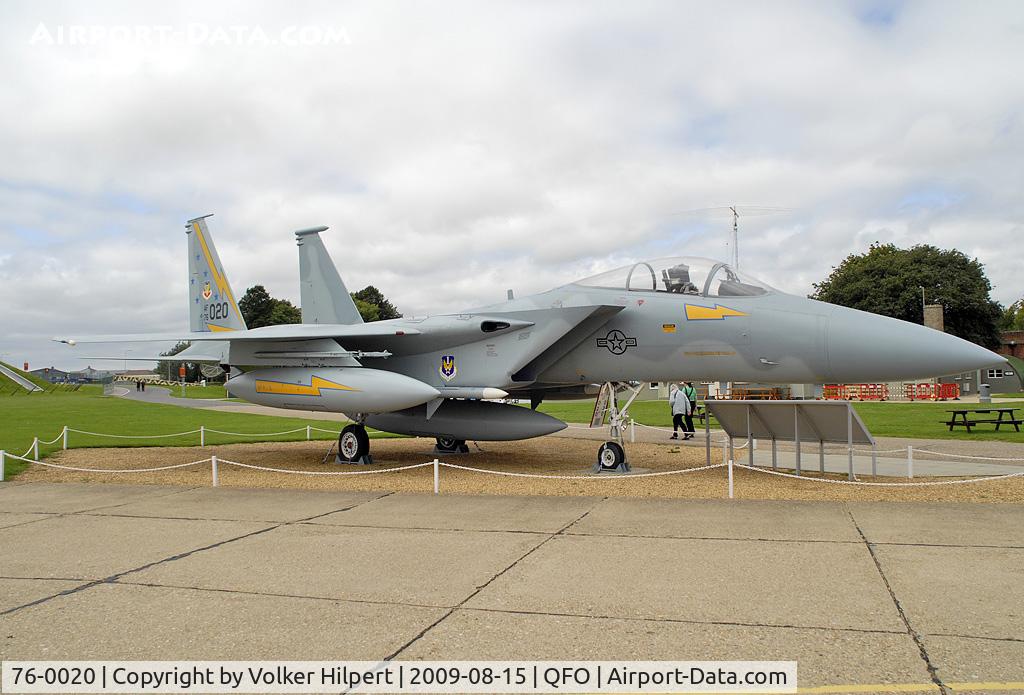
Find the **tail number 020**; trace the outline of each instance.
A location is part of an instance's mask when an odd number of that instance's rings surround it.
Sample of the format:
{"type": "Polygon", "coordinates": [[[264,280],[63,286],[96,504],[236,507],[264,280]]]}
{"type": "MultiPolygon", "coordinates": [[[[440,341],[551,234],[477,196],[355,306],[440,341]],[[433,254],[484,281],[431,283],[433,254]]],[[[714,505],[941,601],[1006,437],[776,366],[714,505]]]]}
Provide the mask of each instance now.
{"type": "Polygon", "coordinates": [[[207,306],[209,320],[216,320],[228,318],[228,303],[224,302],[222,303],[212,303],[207,306]]]}

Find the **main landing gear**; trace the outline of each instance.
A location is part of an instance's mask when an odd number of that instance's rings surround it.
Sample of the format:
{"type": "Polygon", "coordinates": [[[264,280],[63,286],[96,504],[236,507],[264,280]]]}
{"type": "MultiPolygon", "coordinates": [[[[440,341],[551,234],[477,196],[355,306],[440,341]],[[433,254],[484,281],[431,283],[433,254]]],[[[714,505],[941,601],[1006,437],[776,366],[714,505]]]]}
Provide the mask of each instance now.
{"type": "Polygon", "coordinates": [[[436,437],[435,451],[438,453],[445,453],[447,454],[456,453],[463,454],[470,452],[465,440],[457,439],[450,437],[436,437]]]}
{"type": "Polygon", "coordinates": [[[627,459],[624,446],[623,428],[628,416],[626,411],[643,388],[643,384],[636,386],[626,385],[633,391],[632,395],[621,409],[618,406],[616,384],[609,382],[604,384],[595,404],[591,427],[598,427],[608,419],[610,440],[602,444],[598,451],[597,460],[593,469],[595,473],[609,472],[628,473],[631,468],[627,459]]]}
{"type": "Polygon", "coordinates": [[[350,424],[339,433],[337,463],[373,464],[372,457],[369,453],[369,438],[365,428],[362,424],[350,424]]]}

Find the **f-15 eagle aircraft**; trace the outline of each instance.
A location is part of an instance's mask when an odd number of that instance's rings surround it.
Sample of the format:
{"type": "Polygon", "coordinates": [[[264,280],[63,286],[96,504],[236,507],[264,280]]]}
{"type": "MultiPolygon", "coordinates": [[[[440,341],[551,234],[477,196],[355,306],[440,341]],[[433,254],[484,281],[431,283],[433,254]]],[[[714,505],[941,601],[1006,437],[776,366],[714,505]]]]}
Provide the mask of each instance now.
{"type": "MultiPolygon", "coordinates": [[[[930,377],[974,370],[1005,362],[1003,357],[959,338],[918,325],[787,294],[719,262],[701,258],[673,257],[639,262],[537,294],[458,313],[364,323],[319,235],[327,226],[298,231],[302,324],[247,329],[207,227],[205,216],[187,222],[190,331],[166,334],[99,336],[62,343],[190,340],[194,344],[175,358],[184,361],[218,364],[232,375],[227,384],[231,393],[253,403],[294,410],[344,412],[353,422],[339,434],[340,459],[353,462],[370,460],[366,426],[394,433],[435,437],[441,451],[465,451],[466,440],[517,440],[544,435],[563,429],[566,424],[535,409],[545,399],[583,398],[596,393],[598,384],[621,382],[658,382],[691,379],[769,383],[853,383],[930,377]],[[531,400],[531,408],[487,401],[509,396],[531,400]]],[[[598,454],[603,466],[612,467],[623,457],[622,447],[609,441],[598,454]]]]}

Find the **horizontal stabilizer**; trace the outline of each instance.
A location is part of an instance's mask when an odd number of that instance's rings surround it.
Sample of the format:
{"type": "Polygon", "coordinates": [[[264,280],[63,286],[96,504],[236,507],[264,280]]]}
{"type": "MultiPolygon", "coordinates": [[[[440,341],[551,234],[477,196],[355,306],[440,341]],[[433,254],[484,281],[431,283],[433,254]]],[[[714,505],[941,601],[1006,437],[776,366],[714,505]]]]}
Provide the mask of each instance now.
{"type": "Polygon", "coordinates": [[[89,344],[127,342],[166,342],[184,340],[200,342],[204,341],[223,342],[250,341],[290,341],[328,338],[342,340],[346,338],[369,338],[419,335],[420,331],[412,328],[398,327],[381,322],[369,323],[371,324],[341,325],[294,324],[270,326],[246,330],[233,331],[229,333],[192,332],[104,335],[59,339],[59,342],[89,344]]]}

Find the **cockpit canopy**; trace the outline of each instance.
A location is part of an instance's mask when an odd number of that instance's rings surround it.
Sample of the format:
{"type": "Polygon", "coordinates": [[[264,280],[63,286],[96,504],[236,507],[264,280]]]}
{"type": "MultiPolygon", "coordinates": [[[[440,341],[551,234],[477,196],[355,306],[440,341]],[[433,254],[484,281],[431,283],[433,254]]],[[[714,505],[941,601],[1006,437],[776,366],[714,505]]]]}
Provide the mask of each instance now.
{"type": "Polygon", "coordinates": [[[705,258],[691,257],[667,257],[632,264],[578,281],[574,284],[586,287],[605,288],[633,291],[652,291],[708,297],[760,296],[775,291],[769,285],[737,271],[724,263],[705,258]]]}

